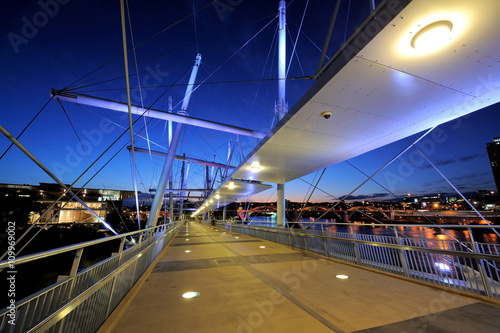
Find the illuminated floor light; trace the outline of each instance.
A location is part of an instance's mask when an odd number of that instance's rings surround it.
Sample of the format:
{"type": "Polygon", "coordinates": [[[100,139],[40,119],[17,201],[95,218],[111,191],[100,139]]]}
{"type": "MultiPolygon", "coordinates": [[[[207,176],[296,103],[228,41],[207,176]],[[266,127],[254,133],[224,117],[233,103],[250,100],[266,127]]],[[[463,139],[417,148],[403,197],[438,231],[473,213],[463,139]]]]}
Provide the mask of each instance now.
{"type": "Polygon", "coordinates": [[[189,241],[191,239],[186,239],[186,241],[189,241]]]}
{"type": "Polygon", "coordinates": [[[197,292],[188,292],[184,293],[181,297],[187,299],[198,297],[201,294],[197,292]]]}
{"type": "Polygon", "coordinates": [[[441,47],[448,42],[451,38],[451,33],[453,29],[453,23],[447,20],[442,20],[430,24],[419,30],[414,36],[411,41],[411,46],[415,49],[421,51],[430,52],[435,50],[441,47]]]}
{"type": "Polygon", "coordinates": [[[434,262],[434,266],[441,270],[443,272],[451,272],[451,268],[448,264],[439,262],[436,262],[435,264],[434,262]]]}
{"type": "Polygon", "coordinates": [[[239,239],[239,237],[234,237],[237,239],[239,239]]]}
{"type": "Polygon", "coordinates": [[[193,251],[191,250],[185,250],[185,253],[191,253],[193,251]]]}
{"type": "Polygon", "coordinates": [[[336,278],[343,279],[348,279],[349,277],[349,276],[341,274],[337,275],[336,274],[336,278]]]}
{"type": "Polygon", "coordinates": [[[260,248],[265,248],[265,246],[260,246],[260,248]]]}

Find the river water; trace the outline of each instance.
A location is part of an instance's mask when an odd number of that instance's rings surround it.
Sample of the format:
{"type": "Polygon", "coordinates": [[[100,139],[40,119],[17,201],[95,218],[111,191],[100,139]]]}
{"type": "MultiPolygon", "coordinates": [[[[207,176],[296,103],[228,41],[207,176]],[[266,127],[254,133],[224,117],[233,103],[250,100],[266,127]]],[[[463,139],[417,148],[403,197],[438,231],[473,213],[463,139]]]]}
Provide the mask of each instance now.
{"type": "MultiPolygon", "coordinates": [[[[315,218],[302,218],[298,220],[301,227],[302,228],[312,225],[308,228],[315,230],[322,230],[334,232],[344,232],[349,233],[351,224],[355,234],[363,234],[395,237],[394,227],[388,227],[380,226],[375,222],[371,223],[363,222],[354,222],[349,225],[339,225],[332,219],[320,219],[313,224],[315,218]]],[[[471,240],[467,229],[450,229],[442,230],[437,224],[435,228],[422,227],[415,223],[415,226],[407,227],[397,227],[398,235],[413,238],[419,238],[431,240],[452,241],[457,240],[467,242],[471,240]]],[[[494,232],[487,228],[473,229],[473,236],[475,241],[479,243],[500,244],[500,238],[494,232]]],[[[250,219],[249,225],[260,226],[266,225],[271,226],[276,226],[276,222],[275,217],[257,216],[250,219]]]]}

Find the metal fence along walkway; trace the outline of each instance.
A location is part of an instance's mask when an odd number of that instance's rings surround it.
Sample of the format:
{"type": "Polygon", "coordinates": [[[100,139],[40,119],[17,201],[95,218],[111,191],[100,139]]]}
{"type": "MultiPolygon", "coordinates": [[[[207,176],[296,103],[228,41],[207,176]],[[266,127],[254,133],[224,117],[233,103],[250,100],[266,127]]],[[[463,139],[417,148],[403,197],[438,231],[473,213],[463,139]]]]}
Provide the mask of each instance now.
{"type": "MultiPolygon", "coordinates": [[[[499,245],[405,237],[395,232],[393,236],[358,234],[347,223],[349,232],[256,227],[237,224],[217,223],[215,227],[187,221],[184,226],[179,223],[93,241],[18,258],[15,265],[22,265],[67,253],[75,253],[70,274],[56,283],[15,304],[16,325],[8,324],[10,309],[2,309],[0,332],[166,332],[305,332],[356,332],[366,330],[373,332],[401,331],[414,332],[434,332],[446,324],[446,329],[456,332],[464,331],[471,332],[500,331],[500,307],[356,267],[357,265],[453,289],[495,302],[500,298],[499,270],[500,264],[499,245]],[[114,241],[117,247],[110,257],[82,270],[78,270],[83,251],[90,251],[91,247],[114,241]],[[200,296],[193,300],[186,300],[179,296],[188,291],[198,291],[200,296]],[[310,255],[298,249],[337,259],[333,261],[310,255]],[[345,283],[334,277],[343,275],[351,277],[345,283]],[[164,254],[158,255],[172,241],[164,254]],[[444,322],[435,321],[436,315],[444,322]]],[[[8,263],[0,262],[0,268],[6,268],[8,263]]]]}
{"type": "MultiPolygon", "coordinates": [[[[312,332],[316,333],[339,332],[375,333],[398,332],[416,333],[429,332],[464,332],[471,333],[496,332],[500,330],[500,307],[454,293],[413,282],[322,257],[291,247],[249,236],[250,233],[260,237],[272,239],[317,251],[326,249],[344,256],[352,261],[356,261],[355,248],[359,249],[358,258],[371,261],[378,253],[361,247],[373,241],[360,240],[356,243],[345,242],[345,238],[323,238],[312,235],[293,235],[287,230],[280,231],[234,225],[187,222],[179,232],[153,269],[147,273],[121,303],[97,333],[175,332],[232,333],[282,332],[291,333],[312,332]],[[182,298],[186,294],[195,298],[182,298]]],[[[395,257],[378,265],[383,268],[394,265],[395,257]]]]}
{"type": "Polygon", "coordinates": [[[351,232],[335,232],[323,230],[280,228],[263,226],[255,227],[238,224],[231,224],[221,223],[220,227],[240,233],[315,253],[342,261],[443,286],[494,299],[500,299],[500,244],[477,243],[473,240],[471,228],[485,228],[481,226],[438,225],[424,225],[419,227],[442,229],[450,228],[468,229],[471,241],[467,242],[455,240],[434,240],[404,237],[398,234],[397,227],[415,227],[415,225],[388,224],[384,225],[362,225],[366,227],[385,227],[393,230],[394,236],[385,236],[355,233],[350,223],[336,223],[335,225],[347,227],[351,232]]]}
{"type": "MultiPolygon", "coordinates": [[[[0,311],[0,332],[73,332],[95,332],[127,293],[179,229],[180,223],[170,224],[88,242],[17,258],[15,262],[16,267],[20,265],[46,258],[54,258],[65,253],[75,253],[74,258],[69,276],[29,297],[15,303],[15,307],[11,309],[7,308],[0,311]],[[109,242],[115,242],[117,246],[112,256],[98,263],[80,271],[78,269],[83,252],[90,247],[109,242]],[[9,323],[11,313],[15,314],[15,326],[9,323]]],[[[9,263],[4,261],[0,263],[0,269],[6,269],[9,263]]]]}

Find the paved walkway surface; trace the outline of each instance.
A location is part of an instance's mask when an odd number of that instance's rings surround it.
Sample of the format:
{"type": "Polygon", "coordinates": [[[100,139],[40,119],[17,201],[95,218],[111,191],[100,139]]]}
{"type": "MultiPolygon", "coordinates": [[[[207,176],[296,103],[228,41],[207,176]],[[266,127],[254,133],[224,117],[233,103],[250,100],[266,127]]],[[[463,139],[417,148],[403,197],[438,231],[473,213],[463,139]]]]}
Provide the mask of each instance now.
{"type": "Polygon", "coordinates": [[[466,297],[309,255],[284,246],[220,229],[191,222],[182,227],[151,273],[146,273],[145,279],[130,292],[99,331],[123,333],[134,332],[234,332],[241,333],[264,332],[409,332],[500,332],[500,307],[466,297]],[[199,292],[199,297],[184,300],[180,295],[190,291],[199,292]],[[343,280],[336,278],[339,273],[350,277],[343,280]]]}

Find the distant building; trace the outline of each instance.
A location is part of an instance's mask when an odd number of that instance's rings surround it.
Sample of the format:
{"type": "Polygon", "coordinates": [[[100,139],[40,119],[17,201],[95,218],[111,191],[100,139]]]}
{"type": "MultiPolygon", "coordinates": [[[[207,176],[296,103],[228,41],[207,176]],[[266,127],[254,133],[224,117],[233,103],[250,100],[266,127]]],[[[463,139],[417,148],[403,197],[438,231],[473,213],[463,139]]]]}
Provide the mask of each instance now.
{"type": "MultiPolygon", "coordinates": [[[[49,211],[39,223],[45,223],[50,219],[50,223],[96,223],[99,221],[85,208],[78,201],[74,200],[67,202],[69,196],[58,184],[44,183],[37,185],[0,184],[0,197],[6,197],[29,198],[42,204],[48,209],[56,199],[63,195],[62,199],[53,207],[49,211]]],[[[114,208],[108,203],[112,201],[120,201],[129,196],[134,195],[134,191],[126,191],[101,189],[73,188],[71,192],[78,193],[77,196],[80,199],[100,217],[105,220],[107,215],[107,211],[114,208]]],[[[30,224],[39,218],[40,214],[30,214],[30,224]]]]}
{"type": "Polygon", "coordinates": [[[487,149],[490,162],[495,182],[498,195],[500,188],[500,137],[495,137],[493,142],[487,143],[487,149]]]}

